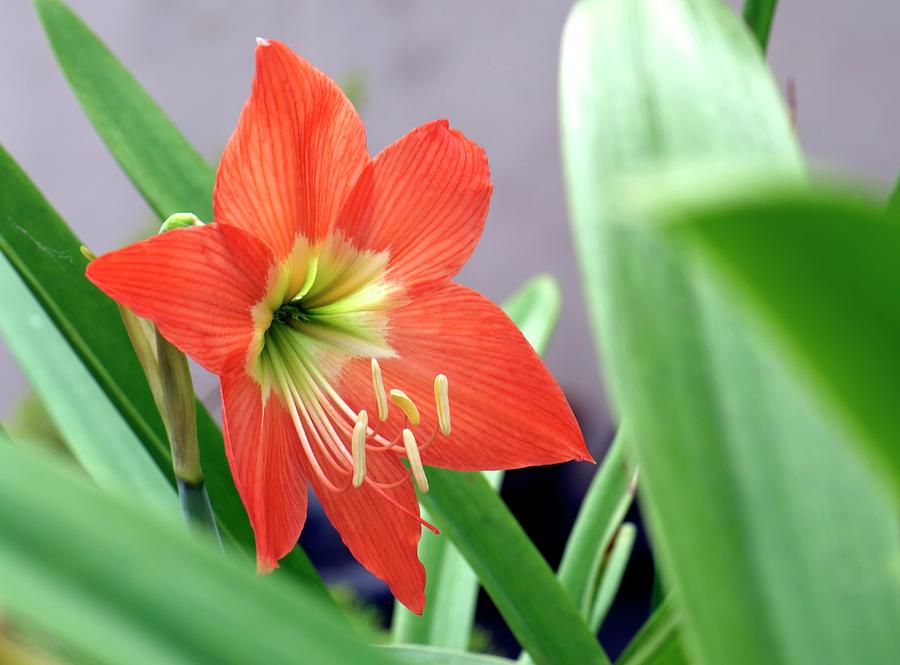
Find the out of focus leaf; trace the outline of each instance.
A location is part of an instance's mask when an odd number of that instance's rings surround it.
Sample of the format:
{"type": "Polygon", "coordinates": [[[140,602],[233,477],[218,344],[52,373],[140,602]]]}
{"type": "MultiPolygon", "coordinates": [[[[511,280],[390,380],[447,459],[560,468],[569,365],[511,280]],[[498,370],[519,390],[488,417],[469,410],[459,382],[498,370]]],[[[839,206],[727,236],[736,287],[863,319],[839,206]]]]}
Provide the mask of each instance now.
{"type": "Polygon", "coordinates": [[[4,295],[0,315],[0,333],[34,389],[41,398],[54,422],[76,459],[101,486],[131,493],[157,510],[178,514],[178,503],[172,488],[139,441],[53,324],[6,258],[0,256],[0,290],[4,295]]]}
{"type": "MultiPolygon", "coordinates": [[[[118,60],[88,27],[60,0],[34,0],[53,50],[75,93],[97,131],[129,177],[162,220],[174,212],[190,211],[210,221],[214,171],[118,60]]],[[[76,323],[73,331],[86,337],[88,353],[103,354],[111,363],[106,378],[98,376],[98,380],[129,421],[167,474],[172,475],[165,436],[149,392],[118,321],[102,331],[85,329],[76,323]],[[99,334],[109,338],[102,349],[90,341],[91,337],[99,334]],[[132,369],[126,374],[117,370],[125,365],[132,369]]],[[[197,428],[205,482],[222,534],[252,549],[254,536],[231,477],[220,430],[205,408],[197,402],[197,428]]],[[[89,318],[96,308],[113,314],[116,308],[83,279],[83,263],[76,258],[78,278],[68,287],[81,292],[82,297],[71,301],[59,300],[71,319],[89,318]],[[83,293],[90,292],[92,300],[86,301],[83,293]]],[[[43,201],[44,212],[55,219],[48,229],[37,229],[25,219],[17,225],[37,238],[45,234],[51,242],[46,246],[52,251],[72,251],[74,237],[43,201]]],[[[323,592],[325,588],[302,549],[298,547],[281,562],[280,574],[298,575],[323,592]]],[[[38,280],[47,280],[52,276],[36,269],[38,280]]],[[[95,365],[87,363],[93,374],[99,371],[95,365]]],[[[23,263],[33,264],[28,256],[23,263]]],[[[62,318],[53,317],[60,326],[62,318]]]]}
{"type": "MultiPolygon", "coordinates": [[[[395,601],[391,638],[397,643],[420,643],[460,650],[469,647],[478,591],[477,577],[466,561],[446,538],[425,538],[420,543],[419,554],[427,570],[426,595],[428,601],[421,617],[414,614],[395,601]]],[[[549,276],[537,276],[524,285],[503,304],[504,309],[539,354],[544,354],[557,323],[561,307],[561,295],[557,281],[549,276]]],[[[502,481],[503,471],[491,471],[484,474],[493,488],[498,489],[502,481]]]]}
{"type": "MultiPolygon", "coordinates": [[[[561,81],[563,151],[572,219],[586,291],[615,406],[628,425],[641,474],[640,491],[657,558],[681,611],[685,648],[697,661],[708,663],[892,663],[900,649],[900,577],[895,572],[900,553],[895,504],[875,481],[832,415],[813,402],[810,385],[787,368],[765,339],[748,329],[733,292],[685,262],[624,194],[661,176],[674,178],[689,168],[753,165],[802,179],[802,165],[788,117],[756,45],[730,10],[716,0],[581,0],[574,9],[564,33],[561,81]]],[[[697,182],[687,177],[680,186],[683,199],[704,193],[697,182]]],[[[643,187],[644,199],[656,196],[652,186],[643,187]]]]}
{"type": "Polygon", "coordinates": [[[700,249],[738,288],[775,337],[810,380],[810,384],[821,388],[830,405],[839,408],[862,436],[847,438],[867,445],[877,469],[887,471],[900,497],[900,420],[896,417],[900,396],[900,227],[891,223],[879,205],[854,195],[822,190],[769,188],[691,208],[667,210],[666,215],[679,222],[672,231],[700,249]]]}
{"type": "Polygon", "coordinates": [[[208,543],[189,534],[177,519],[164,519],[146,511],[141,505],[103,493],[78,475],[33,450],[0,442],[0,603],[10,617],[31,623],[68,643],[98,663],[287,663],[301,659],[315,663],[393,663],[388,653],[361,645],[317,596],[290,581],[259,578],[251,571],[221,554],[208,543]]]}
{"type": "Polygon", "coordinates": [[[499,657],[450,649],[442,647],[415,645],[391,645],[384,648],[401,663],[409,663],[415,665],[512,665],[515,661],[499,657]]]}
{"type": "Polygon", "coordinates": [[[495,491],[481,474],[455,472],[431,467],[429,471],[430,491],[419,498],[434,518],[444,537],[449,537],[477,574],[479,579],[524,649],[540,664],[603,664],[609,661],[571,599],[557,581],[548,565],[495,491]]]}

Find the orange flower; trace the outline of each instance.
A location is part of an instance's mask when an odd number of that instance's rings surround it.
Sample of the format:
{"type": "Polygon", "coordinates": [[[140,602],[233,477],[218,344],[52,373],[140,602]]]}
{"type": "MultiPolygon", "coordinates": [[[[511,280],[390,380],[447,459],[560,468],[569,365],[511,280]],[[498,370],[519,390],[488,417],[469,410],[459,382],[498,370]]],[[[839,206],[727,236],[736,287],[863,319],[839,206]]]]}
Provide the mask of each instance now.
{"type": "Polygon", "coordinates": [[[86,276],[112,298],[153,322],[167,339],[221,379],[226,450],[234,478],[254,529],[259,570],[268,572],[295,546],[307,513],[307,483],[311,483],[324,509],[357,560],[388,583],[395,596],[415,613],[423,609],[425,572],[416,555],[422,525],[413,484],[428,490],[423,464],[462,470],[505,469],[591,458],[563,393],[513,323],[493,303],[450,280],[473,251],[484,225],[492,189],[485,152],[442,120],[426,124],[370,158],[361,120],[337,85],[281,43],[258,39],[253,89],[219,165],[214,196],[214,223],[173,230],[100,257],[89,265],[86,276]]]}

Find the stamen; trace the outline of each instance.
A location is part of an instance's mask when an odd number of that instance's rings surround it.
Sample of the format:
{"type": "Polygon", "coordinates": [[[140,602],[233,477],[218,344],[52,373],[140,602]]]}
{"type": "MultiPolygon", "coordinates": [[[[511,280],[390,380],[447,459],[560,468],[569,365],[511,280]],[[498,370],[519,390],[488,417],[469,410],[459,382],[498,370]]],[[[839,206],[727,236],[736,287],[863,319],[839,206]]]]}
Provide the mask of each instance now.
{"type": "Polygon", "coordinates": [[[429,488],[427,479],[413,432],[408,428],[403,430],[402,436],[407,457],[417,486],[420,492],[427,493],[429,488]]]}
{"type": "Polygon", "coordinates": [[[366,475],[365,445],[367,432],[368,422],[367,411],[361,410],[358,414],[353,430],[352,437],[353,481],[353,486],[358,488],[362,485],[366,475]]]}
{"type": "Polygon", "coordinates": [[[397,389],[390,389],[390,396],[393,402],[398,406],[408,419],[410,425],[415,426],[419,425],[420,419],[419,412],[415,404],[407,394],[401,390],[397,389]]]}
{"type": "Polygon", "coordinates": [[[372,358],[371,363],[373,387],[375,394],[379,420],[384,422],[388,417],[388,408],[383,381],[380,366],[376,358],[372,358]]]}
{"type": "Polygon", "coordinates": [[[448,378],[443,374],[439,374],[435,377],[434,384],[434,389],[436,404],[436,409],[439,427],[443,435],[449,436],[451,431],[450,411],[448,389],[448,378]]]}

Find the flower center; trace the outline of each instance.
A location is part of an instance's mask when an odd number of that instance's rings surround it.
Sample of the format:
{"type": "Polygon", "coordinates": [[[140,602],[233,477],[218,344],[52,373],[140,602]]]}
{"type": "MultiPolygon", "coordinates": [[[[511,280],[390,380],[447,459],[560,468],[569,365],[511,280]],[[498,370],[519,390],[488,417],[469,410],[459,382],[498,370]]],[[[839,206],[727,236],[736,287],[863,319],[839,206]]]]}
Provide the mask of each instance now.
{"type": "Polygon", "coordinates": [[[417,405],[400,389],[395,388],[386,394],[378,360],[397,355],[387,341],[388,311],[407,302],[401,289],[387,278],[387,254],[360,251],[337,235],[316,249],[299,240],[294,252],[273,272],[269,294],[253,310],[259,333],[253,354],[248,359],[248,372],[259,383],[266,399],[277,398],[289,413],[310,470],[328,490],[339,492],[365,485],[394,500],[383,491],[413,479],[421,492],[429,490],[420,454],[440,435],[450,436],[448,383],[443,374],[435,379],[436,427],[418,439],[413,431],[421,424],[417,405]],[[403,425],[391,435],[371,426],[366,410],[354,411],[333,386],[348,361],[358,358],[370,358],[378,419],[383,422],[388,418],[388,397],[403,415],[403,425]],[[366,454],[403,454],[411,470],[397,478],[379,478],[367,467],[366,454]]]}

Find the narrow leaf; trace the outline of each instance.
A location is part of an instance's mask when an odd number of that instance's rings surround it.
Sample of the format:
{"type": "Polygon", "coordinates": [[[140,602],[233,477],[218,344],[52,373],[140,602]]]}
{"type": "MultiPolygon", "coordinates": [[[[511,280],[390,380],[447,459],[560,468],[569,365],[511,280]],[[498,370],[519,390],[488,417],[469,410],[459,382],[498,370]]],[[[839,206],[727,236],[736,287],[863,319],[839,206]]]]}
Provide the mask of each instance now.
{"type": "Polygon", "coordinates": [[[631,641],[616,661],[616,665],[685,665],[689,662],[684,653],[680,629],[680,622],[677,611],[671,599],[663,601],[631,641]]]}
{"type": "Polygon", "coordinates": [[[777,5],[777,0],[744,0],[743,17],[751,31],[759,43],[763,51],[766,51],[772,24],[777,5]]]}
{"type": "Polygon", "coordinates": [[[600,664],[609,662],[575,605],[556,580],[551,570],[498,495],[481,474],[461,473],[433,468],[429,472],[431,491],[419,497],[442,531],[442,537],[449,537],[469,563],[522,646],[538,664],[600,664]]]}
{"type": "Polygon", "coordinates": [[[499,657],[456,650],[440,647],[416,645],[391,645],[383,648],[402,663],[409,663],[415,665],[513,665],[514,661],[499,657]]]}
{"type": "Polygon", "coordinates": [[[589,626],[593,631],[599,631],[620,587],[629,560],[631,555],[636,535],[636,529],[633,524],[625,523],[620,527],[612,547],[604,564],[596,594],[590,611],[589,626]]]}
{"type": "Polygon", "coordinates": [[[162,220],[176,212],[192,212],[208,222],[212,219],[211,203],[214,172],[207,161],[199,155],[131,74],[74,12],[58,0],[35,0],[36,8],[60,66],[88,117],[123,169],[162,220]]]}

